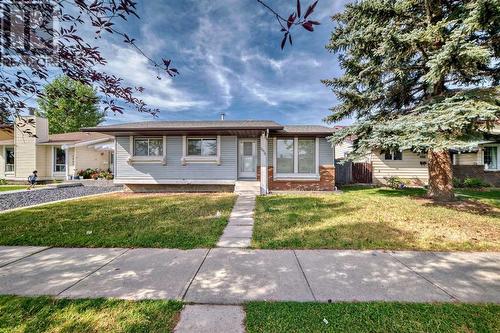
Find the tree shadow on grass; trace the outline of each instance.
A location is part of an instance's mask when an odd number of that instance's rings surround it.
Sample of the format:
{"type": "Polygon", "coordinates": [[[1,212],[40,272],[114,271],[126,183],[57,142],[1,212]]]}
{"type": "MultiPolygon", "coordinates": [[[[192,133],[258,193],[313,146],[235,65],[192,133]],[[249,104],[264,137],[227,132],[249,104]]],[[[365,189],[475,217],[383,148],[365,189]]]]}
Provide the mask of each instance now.
{"type": "MultiPolygon", "coordinates": [[[[364,195],[381,195],[387,197],[406,197],[417,201],[417,202],[425,207],[442,207],[459,212],[481,215],[485,215],[496,218],[500,218],[500,210],[493,205],[476,200],[476,196],[472,197],[469,192],[469,198],[465,198],[460,196],[457,196],[455,201],[441,202],[426,198],[426,193],[425,189],[415,188],[398,189],[380,188],[376,188],[369,191],[365,191],[364,195]]],[[[359,187],[352,188],[348,188],[346,192],[354,192],[359,191],[359,187]]],[[[477,199],[484,197],[489,199],[491,196],[483,195],[477,195],[477,199]]]]}
{"type": "Polygon", "coordinates": [[[444,202],[440,202],[429,200],[425,203],[423,203],[423,207],[442,207],[456,211],[474,214],[496,218],[500,218],[500,210],[499,210],[493,206],[474,200],[461,199],[456,201],[444,202]]]}

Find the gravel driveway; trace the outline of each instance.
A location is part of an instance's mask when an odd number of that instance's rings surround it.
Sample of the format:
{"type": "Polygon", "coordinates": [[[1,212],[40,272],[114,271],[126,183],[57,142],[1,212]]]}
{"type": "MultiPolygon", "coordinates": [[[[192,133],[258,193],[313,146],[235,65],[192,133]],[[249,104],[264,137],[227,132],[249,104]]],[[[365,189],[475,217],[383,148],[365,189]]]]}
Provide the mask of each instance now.
{"type": "Polygon", "coordinates": [[[58,200],[80,197],[96,194],[119,191],[123,188],[119,187],[111,186],[96,187],[98,186],[79,186],[77,187],[58,188],[40,189],[41,190],[24,191],[13,193],[0,194],[0,211],[21,207],[50,202],[58,200]]]}

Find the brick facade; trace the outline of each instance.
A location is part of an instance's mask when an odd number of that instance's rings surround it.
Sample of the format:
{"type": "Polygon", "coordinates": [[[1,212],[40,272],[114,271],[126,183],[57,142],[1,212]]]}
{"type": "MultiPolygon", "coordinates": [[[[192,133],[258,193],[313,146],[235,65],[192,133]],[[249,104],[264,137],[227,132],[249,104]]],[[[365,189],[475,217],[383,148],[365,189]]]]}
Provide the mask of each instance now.
{"type": "Polygon", "coordinates": [[[483,180],[493,186],[498,187],[500,186],[500,171],[485,171],[483,165],[453,165],[453,177],[463,181],[466,178],[478,178],[483,180]]]}
{"type": "Polygon", "coordinates": [[[173,192],[234,192],[234,185],[220,185],[198,184],[125,184],[123,189],[127,192],[150,193],[173,192]]]}
{"type": "MultiPolygon", "coordinates": [[[[335,170],[333,165],[321,165],[319,169],[320,173],[320,179],[316,181],[306,180],[284,180],[274,179],[273,171],[273,167],[271,166],[268,167],[268,187],[270,191],[276,190],[279,191],[297,191],[295,190],[304,191],[333,191],[335,184],[335,170]]],[[[257,179],[260,180],[260,168],[258,168],[257,173],[257,179]]]]}

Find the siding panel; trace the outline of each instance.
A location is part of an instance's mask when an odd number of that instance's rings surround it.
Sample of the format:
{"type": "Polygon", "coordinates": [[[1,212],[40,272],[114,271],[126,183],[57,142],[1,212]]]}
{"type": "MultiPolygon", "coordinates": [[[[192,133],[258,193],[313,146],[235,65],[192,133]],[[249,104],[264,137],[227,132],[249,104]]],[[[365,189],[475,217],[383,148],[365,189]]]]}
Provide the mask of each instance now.
{"type": "Polygon", "coordinates": [[[214,163],[189,163],[183,166],[181,162],[182,154],[182,137],[167,137],[167,166],[160,163],[137,163],[129,164],[128,160],[131,152],[131,148],[129,142],[129,137],[117,137],[116,167],[117,171],[117,179],[135,178],[147,181],[156,180],[183,179],[206,180],[237,180],[237,138],[234,136],[221,136],[221,166],[214,163]]]}
{"type": "Polygon", "coordinates": [[[376,183],[380,183],[385,184],[386,182],[384,178],[393,177],[398,177],[406,179],[415,179],[424,183],[428,183],[428,172],[427,165],[422,165],[421,162],[426,162],[426,157],[422,158],[417,154],[405,149],[403,152],[403,159],[399,161],[384,160],[384,156],[378,151],[372,154],[373,175],[373,181],[376,183]]]}
{"type": "Polygon", "coordinates": [[[334,164],[333,159],[333,153],[334,151],[332,146],[330,142],[325,138],[319,138],[319,157],[320,165],[332,165],[334,164]]]}

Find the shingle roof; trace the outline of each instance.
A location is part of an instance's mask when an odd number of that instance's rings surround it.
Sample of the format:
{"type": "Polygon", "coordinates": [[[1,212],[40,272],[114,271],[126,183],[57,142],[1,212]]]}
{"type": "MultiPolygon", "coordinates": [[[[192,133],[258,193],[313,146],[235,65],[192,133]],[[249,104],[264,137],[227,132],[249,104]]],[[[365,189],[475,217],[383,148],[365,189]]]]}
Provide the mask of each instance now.
{"type": "Polygon", "coordinates": [[[319,125],[288,125],[284,126],[283,131],[291,134],[296,133],[302,133],[300,134],[309,133],[332,133],[337,129],[319,125]]]}
{"type": "Polygon", "coordinates": [[[261,120],[242,120],[238,121],[224,120],[219,120],[217,121],[153,121],[130,123],[111,125],[100,126],[91,128],[83,128],[82,131],[100,131],[104,132],[108,131],[127,130],[179,130],[214,129],[281,129],[283,126],[273,121],[261,120]]]}

